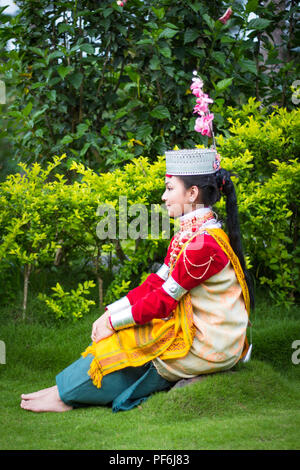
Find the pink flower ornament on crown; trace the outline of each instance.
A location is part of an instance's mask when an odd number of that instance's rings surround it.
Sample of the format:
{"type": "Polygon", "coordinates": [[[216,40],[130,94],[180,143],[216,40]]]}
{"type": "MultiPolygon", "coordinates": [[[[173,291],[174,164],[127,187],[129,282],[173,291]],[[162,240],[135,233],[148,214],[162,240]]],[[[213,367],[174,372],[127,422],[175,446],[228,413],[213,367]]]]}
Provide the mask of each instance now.
{"type": "Polygon", "coordinates": [[[211,123],[214,117],[214,115],[212,114],[207,114],[202,116],[201,116],[198,118],[196,120],[194,129],[198,132],[201,132],[202,135],[206,135],[209,137],[211,137],[211,123]]]}
{"type": "MultiPolygon", "coordinates": [[[[213,124],[214,114],[209,111],[209,105],[213,103],[213,99],[210,98],[207,94],[203,92],[203,81],[198,75],[197,71],[193,71],[194,76],[190,88],[194,96],[196,96],[196,104],[194,107],[193,113],[197,113],[199,117],[196,119],[194,129],[195,131],[200,133],[204,136],[211,137],[213,138],[213,147],[216,148],[214,135],[213,130],[213,124]]],[[[220,167],[220,155],[216,152],[216,158],[214,164],[214,169],[217,171],[220,167]]]]}
{"type": "Polygon", "coordinates": [[[213,103],[213,101],[207,94],[203,92],[203,80],[197,75],[197,71],[193,71],[194,76],[190,88],[192,92],[196,97],[196,104],[193,112],[198,114],[201,117],[196,119],[195,127],[195,131],[199,132],[203,135],[207,135],[208,137],[212,137],[212,122],[214,118],[213,114],[209,112],[209,104],[213,103]]]}
{"type": "Polygon", "coordinates": [[[166,177],[185,175],[206,175],[216,173],[220,168],[220,156],[217,152],[215,144],[212,122],[214,118],[214,114],[209,112],[209,105],[214,102],[207,94],[203,92],[203,80],[194,71],[194,76],[190,88],[194,96],[196,96],[196,103],[194,109],[194,113],[199,114],[196,120],[194,130],[213,139],[213,145],[209,148],[197,147],[193,149],[176,149],[170,151],[166,151],[166,177]]]}

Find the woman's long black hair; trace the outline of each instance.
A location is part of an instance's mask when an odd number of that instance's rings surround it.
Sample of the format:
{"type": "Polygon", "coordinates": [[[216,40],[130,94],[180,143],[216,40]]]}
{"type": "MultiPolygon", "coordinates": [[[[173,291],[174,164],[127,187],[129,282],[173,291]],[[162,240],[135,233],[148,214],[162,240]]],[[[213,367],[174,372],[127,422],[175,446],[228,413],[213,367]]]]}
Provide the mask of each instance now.
{"type": "Polygon", "coordinates": [[[224,169],[219,169],[216,173],[207,175],[177,176],[183,182],[185,189],[189,189],[192,186],[198,186],[202,194],[202,203],[206,206],[213,206],[216,202],[220,200],[222,194],[224,194],[226,198],[226,224],[231,246],[238,258],[242,267],[249,292],[251,309],[254,309],[255,304],[254,299],[254,293],[252,281],[246,267],[245,260],[243,252],[239,220],[237,200],[235,188],[229,172],[224,169]]]}

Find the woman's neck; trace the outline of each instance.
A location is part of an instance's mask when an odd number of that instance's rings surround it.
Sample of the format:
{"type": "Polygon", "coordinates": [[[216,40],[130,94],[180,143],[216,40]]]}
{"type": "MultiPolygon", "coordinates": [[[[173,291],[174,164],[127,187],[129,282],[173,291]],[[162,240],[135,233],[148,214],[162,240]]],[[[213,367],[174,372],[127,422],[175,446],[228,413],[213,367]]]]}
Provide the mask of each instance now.
{"type": "Polygon", "coordinates": [[[181,216],[179,218],[180,223],[194,218],[195,217],[201,217],[210,212],[212,212],[212,208],[209,206],[207,207],[201,206],[189,212],[188,212],[181,216]]]}
{"type": "Polygon", "coordinates": [[[180,226],[179,232],[191,232],[198,231],[201,227],[214,228],[222,228],[222,223],[217,220],[217,215],[213,212],[212,207],[202,207],[194,210],[185,214],[179,218],[180,226]]]}

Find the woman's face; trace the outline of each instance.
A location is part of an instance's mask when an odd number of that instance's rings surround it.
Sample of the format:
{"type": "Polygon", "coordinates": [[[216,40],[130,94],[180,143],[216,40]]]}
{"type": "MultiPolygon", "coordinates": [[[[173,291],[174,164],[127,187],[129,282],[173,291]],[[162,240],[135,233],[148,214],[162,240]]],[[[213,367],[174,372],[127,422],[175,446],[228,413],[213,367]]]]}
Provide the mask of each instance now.
{"type": "MultiPolygon", "coordinates": [[[[162,196],[162,199],[165,203],[168,213],[169,217],[175,218],[181,216],[186,213],[193,211],[195,208],[196,202],[199,196],[199,189],[197,186],[193,186],[187,190],[186,190],[182,181],[178,177],[174,176],[168,177],[166,176],[165,180],[165,184],[166,188],[162,196]]],[[[203,204],[197,204],[197,208],[199,207],[203,207],[203,204]]]]}

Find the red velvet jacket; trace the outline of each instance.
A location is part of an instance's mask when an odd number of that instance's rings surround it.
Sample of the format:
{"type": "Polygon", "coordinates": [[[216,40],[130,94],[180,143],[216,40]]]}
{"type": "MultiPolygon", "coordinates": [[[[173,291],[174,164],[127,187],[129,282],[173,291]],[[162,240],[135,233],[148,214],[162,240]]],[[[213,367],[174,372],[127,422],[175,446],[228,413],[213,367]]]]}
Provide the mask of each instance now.
{"type": "MultiPolygon", "coordinates": [[[[187,246],[185,256],[181,255],[174,268],[171,274],[172,278],[182,287],[188,291],[219,272],[225,267],[229,260],[228,258],[213,237],[205,233],[201,233],[192,240],[187,246]]],[[[136,324],[143,324],[148,322],[155,318],[163,318],[168,317],[175,308],[178,302],[165,291],[162,286],[165,280],[155,273],[151,273],[148,277],[141,285],[128,292],[127,297],[132,307],[132,315],[136,324]]],[[[169,246],[167,254],[164,260],[165,265],[169,265],[172,246],[173,237],[169,246]]]]}

